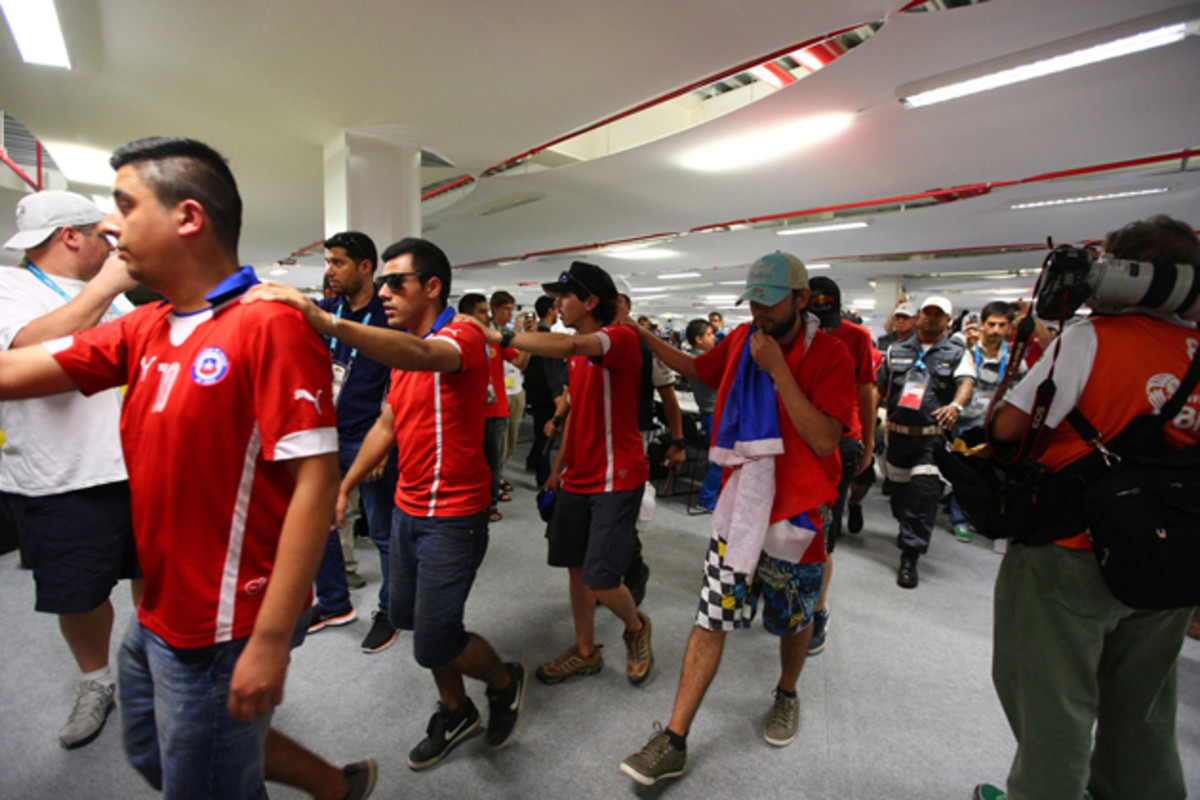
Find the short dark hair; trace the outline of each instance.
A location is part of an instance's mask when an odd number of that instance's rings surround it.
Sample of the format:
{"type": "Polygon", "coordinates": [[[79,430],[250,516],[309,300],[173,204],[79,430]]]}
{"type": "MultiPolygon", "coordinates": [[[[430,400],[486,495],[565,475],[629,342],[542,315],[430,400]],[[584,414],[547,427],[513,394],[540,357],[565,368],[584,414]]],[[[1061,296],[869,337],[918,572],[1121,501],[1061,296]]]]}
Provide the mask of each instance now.
{"type": "Polygon", "coordinates": [[[989,318],[993,316],[1004,316],[1011,323],[1015,316],[1014,310],[1012,304],[1004,301],[991,301],[983,307],[980,313],[980,321],[984,322],[989,318]]]}
{"type": "Polygon", "coordinates": [[[460,299],[458,305],[458,312],[466,314],[473,314],[480,303],[487,304],[487,299],[484,295],[477,293],[466,293],[460,299]]]}
{"type": "Polygon", "coordinates": [[[699,339],[712,327],[707,319],[698,318],[690,321],[687,325],[685,331],[685,337],[687,342],[694,346],[699,339]]]}
{"type": "Polygon", "coordinates": [[[334,234],[324,241],[325,249],[342,248],[356,265],[362,261],[370,261],[372,274],[377,268],[377,249],[370,237],[363,233],[356,231],[345,231],[334,234]]]}
{"type": "Polygon", "coordinates": [[[547,295],[542,295],[536,299],[534,307],[537,315],[539,319],[544,318],[554,306],[555,298],[547,295]]]}
{"type": "Polygon", "coordinates": [[[591,313],[594,318],[603,325],[607,325],[613,322],[616,318],[618,314],[618,310],[617,295],[610,298],[601,298],[597,295],[598,303],[591,313]]]}
{"type": "Polygon", "coordinates": [[[723,315],[718,311],[713,311],[709,313],[708,318],[710,319],[715,316],[723,322],[723,315]]]}
{"type": "Polygon", "coordinates": [[[451,270],[449,261],[444,252],[436,245],[425,239],[414,237],[407,237],[388,246],[380,257],[384,263],[404,255],[411,255],[414,271],[418,273],[420,282],[423,287],[430,277],[437,277],[441,283],[441,291],[439,297],[439,307],[443,309],[447,306],[451,288],[451,270]]]}
{"type": "Polygon", "coordinates": [[[515,304],[515,299],[512,294],[504,290],[496,290],[491,296],[489,303],[491,308],[496,308],[503,305],[510,304],[515,304]]]}
{"type": "Polygon", "coordinates": [[[133,164],[141,181],[152,188],[159,203],[168,208],[191,198],[200,204],[212,225],[214,235],[219,245],[230,254],[236,256],[242,221],[242,203],[236,181],[225,158],[208,145],[192,139],[177,137],[150,137],[131,142],[117,149],[110,158],[110,166],[115,170],[133,164]]]}
{"type": "Polygon", "coordinates": [[[1159,263],[1187,263],[1200,267],[1200,240],[1192,226],[1165,215],[1155,215],[1145,220],[1132,222],[1118,230],[1109,233],[1105,241],[1105,250],[1118,258],[1159,263]]]}

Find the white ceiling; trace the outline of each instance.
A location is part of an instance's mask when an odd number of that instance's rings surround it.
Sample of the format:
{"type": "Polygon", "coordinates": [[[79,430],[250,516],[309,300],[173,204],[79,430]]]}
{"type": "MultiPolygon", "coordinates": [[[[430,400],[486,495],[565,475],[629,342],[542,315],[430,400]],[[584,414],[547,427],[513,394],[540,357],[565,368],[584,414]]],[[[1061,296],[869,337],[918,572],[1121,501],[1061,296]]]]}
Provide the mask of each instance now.
{"type": "MultiPolygon", "coordinates": [[[[44,141],[84,144],[107,150],[146,135],[186,135],[206,141],[229,157],[247,204],[241,256],[263,267],[323,237],[323,146],[345,128],[422,146],[472,174],[625,110],[775,51],[862,23],[884,20],[880,31],[832,65],[758,102],[670,137],[580,164],[481,179],[458,201],[425,215],[426,233],[459,265],[746,219],[980,183],[1005,182],[1196,147],[1200,138],[1200,39],[928,108],[907,111],[895,101],[898,86],[1178,6],[1157,0],[1003,0],[927,13],[899,13],[908,0],[695,0],[688,2],[529,0],[489,3],[376,0],[207,0],[189,3],[148,0],[56,0],[75,68],[68,71],[22,64],[10,36],[0,34],[0,107],[44,141]],[[852,125],[835,138],[758,166],[722,173],[699,173],[678,165],[681,153],[819,114],[853,112],[852,125]],[[484,217],[476,208],[526,191],[544,195],[536,202],[484,217]]],[[[595,261],[639,286],[670,285],[670,297],[638,303],[640,310],[689,316],[707,306],[704,296],[736,293],[737,287],[703,285],[743,277],[745,264],[779,247],[812,262],[828,261],[848,300],[872,298],[872,280],[897,276],[910,290],[948,292],[959,306],[980,307],[994,288],[1030,287],[1033,279],[979,280],[954,273],[1037,268],[1042,252],[918,260],[863,257],[1032,244],[1091,240],[1130,220],[1161,212],[1200,224],[1200,171],[1181,172],[1179,160],[1114,175],[1026,184],[935,207],[872,215],[869,229],[783,238],[763,229],[687,235],[663,246],[679,255],[656,261],[629,261],[586,252],[455,271],[455,292],[550,280],[576,256],[595,261]],[[1174,187],[1165,195],[1033,211],[1010,211],[1015,200],[1154,184],[1174,187]],[[653,272],[700,269],[703,279],[657,281],[653,272]]],[[[278,279],[307,286],[320,282],[319,250],[278,279]]],[[[0,188],[0,208],[12,208],[20,192],[0,188]]],[[[11,235],[11,216],[1,212],[0,237],[11,235]]],[[[518,290],[519,302],[532,302],[535,286],[518,290]]]]}

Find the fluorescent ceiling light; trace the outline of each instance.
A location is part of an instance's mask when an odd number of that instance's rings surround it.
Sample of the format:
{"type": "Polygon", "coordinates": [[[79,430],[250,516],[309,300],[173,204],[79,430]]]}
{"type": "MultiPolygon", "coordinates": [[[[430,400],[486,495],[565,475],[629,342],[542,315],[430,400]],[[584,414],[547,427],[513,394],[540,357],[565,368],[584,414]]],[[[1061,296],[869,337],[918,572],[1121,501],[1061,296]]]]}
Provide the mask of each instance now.
{"type": "Polygon", "coordinates": [[[288,274],[288,269],[281,267],[277,267],[277,268],[270,270],[268,274],[271,276],[280,276],[288,274]]]}
{"type": "Polygon", "coordinates": [[[826,263],[815,263],[813,264],[806,264],[806,269],[809,271],[830,269],[832,264],[826,263]]]}
{"type": "Polygon", "coordinates": [[[876,304],[876,300],[869,298],[865,299],[856,299],[851,301],[851,305],[856,308],[867,309],[874,309],[876,304]]]}
{"type": "Polygon", "coordinates": [[[704,299],[706,302],[715,303],[727,303],[736,302],[738,295],[731,295],[706,295],[704,299]]]}
{"type": "Polygon", "coordinates": [[[638,248],[605,253],[606,257],[629,260],[655,260],[672,258],[681,255],[676,251],[659,248],[648,249],[638,248]]]}
{"type": "MultiPolygon", "coordinates": [[[[908,108],[916,108],[958,98],[1044,76],[1175,43],[1200,30],[1196,21],[1181,21],[1168,24],[1156,24],[1146,19],[1143,24],[1149,27],[1136,33],[1124,35],[1111,31],[1112,38],[1104,38],[1098,43],[1086,45],[1078,37],[1057,44],[1057,49],[1073,48],[1053,55],[1047,55],[1047,47],[1024,52],[1024,62],[1010,67],[997,69],[971,78],[956,80],[949,75],[897,89],[902,104],[908,108]],[[923,84],[933,88],[914,91],[923,84]]],[[[1104,32],[1084,35],[1095,41],[1097,35],[1103,36],[1104,32]]],[[[1022,53],[1005,60],[1021,58],[1022,53]]]]}
{"type": "Polygon", "coordinates": [[[860,220],[856,221],[791,227],[786,227],[776,230],[775,234],[783,236],[832,232],[865,228],[869,225],[868,221],[860,220]]]}
{"type": "Polygon", "coordinates": [[[70,182],[98,186],[111,187],[115,180],[115,173],[109,165],[110,151],[85,145],[59,142],[45,142],[44,145],[63,174],[70,182]]]}
{"type": "Polygon", "coordinates": [[[744,285],[746,281],[745,279],[737,279],[739,280],[734,280],[718,281],[716,285],[744,285]]]}
{"type": "Polygon", "coordinates": [[[660,292],[662,289],[662,287],[656,286],[650,287],[631,287],[630,291],[635,293],[640,292],[660,292]]]}
{"type": "Polygon", "coordinates": [[[687,169],[705,172],[731,171],[759,165],[832,137],[850,125],[854,115],[847,113],[812,117],[744,136],[731,139],[717,145],[697,149],[684,154],[679,163],[687,169]]]}
{"type": "Polygon", "coordinates": [[[656,277],[661,280],[668,280],[686,278],[697,278],[701,276],[701,273],[692,271],[692,272],[657,273],[656,277]]]}
{"type": "Polygon", "coordinates": [[[23,61],[28,64],[36,64],[70,69],[71,65],[54,5],[52,0],[0,0],[3,11],[23,61]]]}
{"type": "Polygon", "coordinates": [[[1010,206],[1011,210],[1022,210],[1043,208],[1081,203],[1128,198],[1160,194],[1170,191],[1169,187],[1155,187],[1153,188],[1130,190],[1097,194],[1050,198],[1042,200],[1017,203],[1010,206]]]}

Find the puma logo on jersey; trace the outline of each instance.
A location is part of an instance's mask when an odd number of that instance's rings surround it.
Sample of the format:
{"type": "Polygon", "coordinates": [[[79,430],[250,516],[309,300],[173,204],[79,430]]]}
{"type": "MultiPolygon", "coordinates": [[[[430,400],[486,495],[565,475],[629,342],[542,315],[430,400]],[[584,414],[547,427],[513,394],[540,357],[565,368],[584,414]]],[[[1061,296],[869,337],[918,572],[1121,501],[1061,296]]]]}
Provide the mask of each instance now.
{"type": "Polygon", "coordinates": [[[324,390],[318,390],[315,396],[306,389],[296,389],[294,392],[294,400],[307,400],[313,404],[317,414],[321,414],[320,403],[320,397],[324,390]]]}

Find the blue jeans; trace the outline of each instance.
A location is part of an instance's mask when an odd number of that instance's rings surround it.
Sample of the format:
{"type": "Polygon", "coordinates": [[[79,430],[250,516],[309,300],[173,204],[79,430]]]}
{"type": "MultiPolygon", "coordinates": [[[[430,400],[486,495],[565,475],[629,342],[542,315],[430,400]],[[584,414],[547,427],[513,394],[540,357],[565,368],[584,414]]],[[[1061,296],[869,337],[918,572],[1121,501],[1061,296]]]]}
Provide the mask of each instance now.
{"type": "Polygon", "coordinates": [[[230,718],[227,708],[232,671],[248,639],[242,639],[202,648],[176,649],[133,619],[119,652],[118,680],[124,748],[132,766],[168,800],[265,798],[263,745],[272,719],[270,712],[249,725],[230,718]]]}
{"type": "MultiPolygon", "coordinates": [[[[721,485],[722,469],[720,465],[709,463],[704,478],[698,497],[698,506],[710,510],[715,509],[721,485]]],[[[700,422],[706,442],[711,446],[713,434],[713,414],[700,415],[700,422]]]]}
{"type": "Polygon", "coordinates": [[[452,662],[464,649],[469,639],[463,621],[465,604],[477,572],[488,547],[488,520],[485,512],[463,517],[414,517],[397,508],[394,513],[392,531],[390,577],[391,582],[390,619],[397,629],[413,631],[413,649],[416,662],[424,668],[435,668],[452,662]]]}
{"type": "MultiPolygon", "coordinates": [[[[398,476],[398,458],[393,448],[382,477],[377,481],[361,483],[358,487],[370,537],[380,554],[382,580],[378,597],[378,610],[387,613],[389,589],[388,573],[391,519],[398,476]]],[[[326,550],[315,581],[317,601],[324,609],[345,610],[351,606],[345,572],[345,563],[338,534],[334,529],[326,545],[326,550]]],[[[344,476],[356,458],[362,443],[362,439],[339,440],[339,472],[344,476]]]]}

